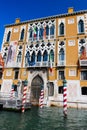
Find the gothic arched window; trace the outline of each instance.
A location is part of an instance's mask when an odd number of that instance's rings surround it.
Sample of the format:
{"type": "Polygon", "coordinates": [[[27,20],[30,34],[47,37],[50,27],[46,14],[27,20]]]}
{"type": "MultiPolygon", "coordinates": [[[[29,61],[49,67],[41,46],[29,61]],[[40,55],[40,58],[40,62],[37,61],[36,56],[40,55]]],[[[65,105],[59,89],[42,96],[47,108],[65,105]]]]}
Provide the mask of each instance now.
{"type": "Polygon", "coordinates": [[[38,37],[38,27],[36,27],[36,37],[38,37]]]}
{"type": "Polygon", "coordinates": [[[49,28],[47,24],[46,29],[46,34],[48,37],[49,33],[49,28]]]}
{"type": "Polygon", "coordinates": [[[48,59],[52,60],[53,63],[54,61],[54,51],[52,49],[50,52],[50,56],[49,54],[50,58],[48,59]]]}
{"type": "Polygon", "coordinates": [[[11,31],[9,31],[7,35],[7,37],[6,41],[9,42],[10,41],[11,31]]]}
{"type": "Polygon", "coordinates": [[[17,56],[17,62],[21,62],[22,58],[22,54],[20,50],[17,56]]]}
{"type": "Polygon", "coordinates": [[[48,59],[48,54],[46,50],[45,49],[43,56],[43,61],[47,61],[48,59]]]}
{"type": "Polygon", "coordinates": [[[79,33],[83,33],[84,31],[84,24],[83,20],[79,20],[78,25],[78,29],[79,33]]]}
{"type": "Polygon", "coordinates": [[[31,56],[31,62],[35,62],[35,53],[34,50],[31,56]]]}
{"type": "Polygon", "coordinates": [[[64,61],[64,49],[62,47],[59,52],[59,59],[60,61],[64,61]]]}
{"type": "Polygon", "coordinates": [[[59,33],[60,35],[64,35],[64,23],[61,23],[59,26],[59,33]]]}
{"type": "Polygon", "coordinates": [[[23,40],[24,38],[24,29],[22,29],[20,37],[20,40],[23,40]]]}
{"type": "Polygon", "coordinates": [[[32,39],[33,35],[33,31],[31,27],[29,30],[29,39],[32,39]]]}
{"type": "Polygon", "coordinates": [[[50,28],[50,35],[54,35],[54,26],[53,24],[50,28]]]}
{"type": "Polygon", "coordinates": [[[29,50],[26,54],[25,59],[25,63],[29,63],[30,61],[30,55],[29,50]]]}
{"type": "Polygon", "coordinates": [[[42,39],[43,39],[43,32],[44,30],[42,26],[39,30],[39,38],[42,39]]]}
{"type": "Polygon", "coordinates": [[[37,61],[41,61],[41,51],[39,51],[37,55],[37,61]]]}

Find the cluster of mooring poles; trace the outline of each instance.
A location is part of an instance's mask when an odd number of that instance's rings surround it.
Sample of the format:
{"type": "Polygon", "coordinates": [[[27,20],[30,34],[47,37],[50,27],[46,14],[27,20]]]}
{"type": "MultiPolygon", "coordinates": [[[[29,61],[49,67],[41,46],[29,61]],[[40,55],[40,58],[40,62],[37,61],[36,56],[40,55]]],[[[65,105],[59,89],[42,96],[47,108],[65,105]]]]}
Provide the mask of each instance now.
{"type": "MultiPolygon", "coordinates": [[[[63,109],[64,117],[67,117],[67,82],[65,78],[64,77],[63,84],[63,109]]],[[[24,82],[23,94],[22,103],[22,111],[24,114],[25,108],[26,96],[27,86],[28,82],[26,79],[24,82]]],[[[44,103],[44,90],[42,85],[41,87],[41,91],[39,100],[39,104],[40,108],[43,108],[44,104],[43,101],[44,103]]]]}

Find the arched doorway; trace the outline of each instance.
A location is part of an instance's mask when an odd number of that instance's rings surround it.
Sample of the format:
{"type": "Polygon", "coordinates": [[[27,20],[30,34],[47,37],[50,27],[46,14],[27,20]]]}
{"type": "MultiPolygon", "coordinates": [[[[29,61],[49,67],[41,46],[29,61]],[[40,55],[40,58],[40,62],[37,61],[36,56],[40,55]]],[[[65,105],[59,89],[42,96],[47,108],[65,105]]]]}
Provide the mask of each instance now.
{"type": "Polygon", "coordinates": [[[41,89],[41,88],[44,84],[42,78],[38,75],[35,77],[34,78],[32,81],[31,85],[31,89],[30,100],[32,105],[39,105],[39,100],[41,89]]]}

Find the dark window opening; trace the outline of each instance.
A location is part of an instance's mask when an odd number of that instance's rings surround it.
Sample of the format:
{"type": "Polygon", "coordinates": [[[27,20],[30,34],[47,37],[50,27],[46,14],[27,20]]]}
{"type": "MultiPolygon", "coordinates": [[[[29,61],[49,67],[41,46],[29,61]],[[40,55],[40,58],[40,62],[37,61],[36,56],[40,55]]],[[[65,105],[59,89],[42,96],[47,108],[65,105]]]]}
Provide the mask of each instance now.
{"type": "Polygon", "coordinates": [[[59,33],[60,35],[64,35],[64,24],[62,22],[59,26],[59,33]]]}
{"type": "Polygon", "coordinates": [[[87,87],[82,87],[81,90],[82,95],[87,95],[87,87]]]}
{"type": "Polygon", "coordinates": [[[14,85],[14,91],[18,92],[17,91],[17,85],[14,85]]]}
{"type": "Polygon", "coordinates": [[[63,94],[63,86],[59,86],[58,91],[59,94],[63,94]]]}
{"type": "Polygon", "coordinates": [[[5,41],[9,42],[10,41],[11,31],[9,31],[7,35],[7,40],[5,41]]]}
{"type": "Polygon", "coordinates": [[[2,76],[3,74],[0,70],[0,79],[2,79],[2,76]]]}
{"type": "Polygon", "coordinates": [[[63,80],[64,78],[64,71],[62,70],[60,71],[59,72],[59,80],[63,80]]]}
{"type": "Polygon", "coordinates": [[[0,92],[1,90],[1,83],[0,85],[0,92]]]}
{"type": "Polygon", "coordinates": [[[81,80],[87,80],[87,71],[81,71],[81,80]]]}
{"type": "Polygon", "coordinates": [[[83,33],[84,31],[84,24],[83,20],[80,20],[78,23],[78,25],[79,33],[83,33]]]}
{"type": "Polygon", "coordinates": [[[20,40],[23,40],[24,38],[24,28],[21,32],[20,40]]]}
{"type": "Polygon", "coordinates": [[[16,70],[15,73],[14,79],[18,79],[19,71],[20,70],[16,70]]]}

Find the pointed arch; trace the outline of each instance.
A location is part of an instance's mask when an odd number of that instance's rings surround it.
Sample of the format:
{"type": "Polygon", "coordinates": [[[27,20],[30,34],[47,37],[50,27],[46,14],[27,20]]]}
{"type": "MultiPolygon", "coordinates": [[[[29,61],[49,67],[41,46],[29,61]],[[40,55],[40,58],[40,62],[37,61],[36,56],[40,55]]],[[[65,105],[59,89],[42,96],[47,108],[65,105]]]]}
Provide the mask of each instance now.
{"type": "Polygon", "coordinates": [[[17,56],[17,62],[21,62],[22,58],[22,52],[20,50],[17,56]]]}
{"type": "Polygon", "coordinates": [[[43,32],[44,30],[42,26],[41,26],[39,30],[39,38],[42,39],[43,39],[43,32]]]}
{"type": "Polygon", "coordinates": [[[60,35],[64,35],[64,23],[62,21],[59,26],[59,33],[60,35]]]}
{"type": "Polygon", "coordinates": [[[10,40],[11,35],[11,31],[9,31],[7,35],[6,43],[7,42],[11,41],[10,40]]]}
{"type": "Polygon", "coordinates": [[[54,35],[54,31],[55,27],[53,24],[50,28],[50,35],[54,35]]]}
{"type": "Polygon", "coordinates": [[[29,30],[29,39],[32,39],[33,35],[33,31],[31,27],[29,30]]]}
{"type": "Polygon", "coordinates": [[[41,51],[38,51],[37,56],[37,61],[41,61],[41,51]]]}
{"type": "Polygon", "coordinates": [[[62,47],[59,52],[59,59],[60,61],[64,61],[64,49],[62,47]]]}
{"type": "Polygon", "coordinates": [[[34,50],[31,56],[31,62],[34,63],[35,63],[35,52],[34,50]]]}
{"type": "Polygon", "coordinates": [[[29,63],[27,64],[29,64],[30,60],[30,54],[28,50],[25,57],[25,64],[29,63]]]}
{"type": "Polygon", "coordinates": [[[49,60],[51,57],[52,62],[54,62],[54,52],[55,51],[51,50],[49,56],[49,60]]]}
{"type": "Polygon", "coordinates": [[[31,86],[35,86],[36,84],[40,86],[42,86],[44,83],[42,78],[39,74],[37,75],[33,78],[33,79],[31,83],[31,86]]]}
{"type": "Polygon", "coordinates": [[[36,27],[36,37],[38,37],[38,27],[36,27]]]}
{"type": "Polygon", "coordinates": [[[38,75],[36,75],[33,79],[31,83],[31,92],[30,99],[32,104],[35,105],[39,105],[39,99],[41,91],[41,88],[44,87],[44,83],[42,78],[38,75]]]}
{"type": "Polygon", "coordinates": [[[47,24],[46,29],[46,36],[50,35],[49,34],[49,26],[47,24]]]}
{"type": "Polygon", "coordinates": [[[3,56],[4,62],[6,62],[7,57],[7,53],[5,52],[3,56]]]}
{"type": "Polygon", "coordinates": [[[23,40],[24,38],[24,34],[25,30],[23,29],[22,29],[20,37],[20,40],[23,40]]]}
{"type": "Polygon", "coordinates": [[[82,19],[80,19],[78,23],[78,29],[79,33],[83,33],[84,31],[84,23],[82,19]]]}
{"type": "Polygon", "coordinates": [[[46,49],[43,54],[43,61],[47,61],[48,59],[48,53],[46,49]]]}

